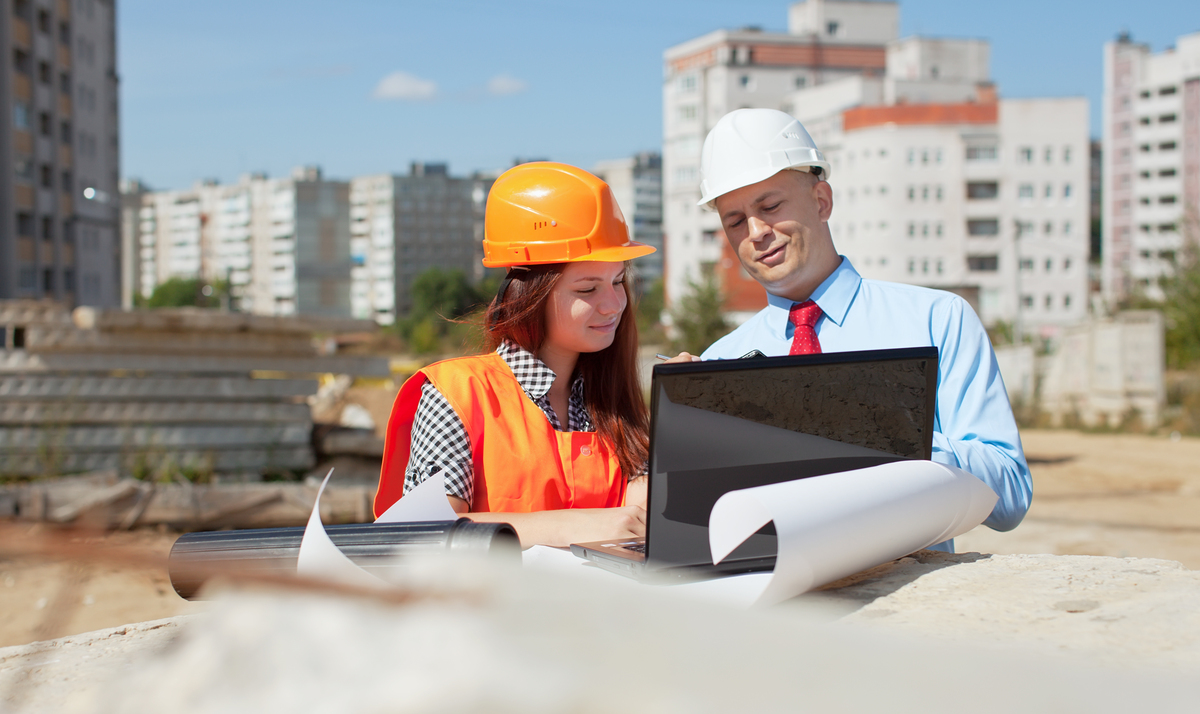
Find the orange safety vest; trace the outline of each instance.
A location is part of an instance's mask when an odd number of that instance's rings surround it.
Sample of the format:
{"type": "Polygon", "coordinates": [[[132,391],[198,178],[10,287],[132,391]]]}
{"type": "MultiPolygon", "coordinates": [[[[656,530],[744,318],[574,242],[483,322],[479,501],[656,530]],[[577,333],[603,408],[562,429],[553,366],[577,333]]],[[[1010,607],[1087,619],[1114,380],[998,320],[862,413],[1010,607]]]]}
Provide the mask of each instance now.
{"type": "Polygon", "coordinates": [[[530,512],[555,509],[616,507],[624,503],[626,482],[611,444],[594,432],[560,432],[555,430],[542,410],[525,393],[507,364],[496,352],[484,355],[451,359],[428,366],[408,379],[397,394],[388,423],[379,486],[374,502],[374,512],[377,517],[402,497],[412,429],[423,384],[428,380],[442,393],[462,421],[471,442],[474,482],[471,512],[530,512]]]}

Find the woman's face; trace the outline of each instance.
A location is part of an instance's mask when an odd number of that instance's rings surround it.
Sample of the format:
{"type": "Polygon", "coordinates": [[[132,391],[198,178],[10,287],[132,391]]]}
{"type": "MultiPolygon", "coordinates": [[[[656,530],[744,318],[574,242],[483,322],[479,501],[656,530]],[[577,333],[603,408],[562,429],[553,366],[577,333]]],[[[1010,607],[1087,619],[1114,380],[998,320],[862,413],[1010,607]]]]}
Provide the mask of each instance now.
{"type": "Polygon", "coordinates": [[[567,264],[551,293],[547,303],[547,334],[543,349],[549,348],[556,351],[581,353],[601,351],[611,345],[628,301],[624,285],[626,267],[624,263],[598,262],[576,262],[567,264]]]}

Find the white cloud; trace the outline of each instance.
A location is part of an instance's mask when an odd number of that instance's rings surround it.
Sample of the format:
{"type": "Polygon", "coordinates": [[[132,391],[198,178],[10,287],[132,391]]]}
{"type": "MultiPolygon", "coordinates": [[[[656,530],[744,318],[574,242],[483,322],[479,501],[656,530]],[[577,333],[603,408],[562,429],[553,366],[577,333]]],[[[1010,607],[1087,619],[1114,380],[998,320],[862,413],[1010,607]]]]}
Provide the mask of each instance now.
{"type": "Polygon", "coordinates": [[[422,100],[433,98],[437,92],[437,84],[432,81],[423,79],[403,71],[395,71],[382,78],[374,90],[373,95],[376,99],[422,100]]]}
{"type": "Polygon", "coordinates": [[[525,91],[528,87],[527,83],[521,80],[506,74],[500,74],[490,79],[487,84],[487,91],[491,94],[497,96],[503,96],[521,93],[525,91]]]}

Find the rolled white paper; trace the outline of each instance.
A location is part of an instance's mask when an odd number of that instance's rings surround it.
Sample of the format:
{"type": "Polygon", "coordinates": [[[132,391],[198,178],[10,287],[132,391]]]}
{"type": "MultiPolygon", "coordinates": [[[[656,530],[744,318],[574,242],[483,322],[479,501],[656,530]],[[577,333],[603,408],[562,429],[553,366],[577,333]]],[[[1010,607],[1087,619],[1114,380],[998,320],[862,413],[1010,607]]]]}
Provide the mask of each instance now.
{"type": "Polygon", "coordinates": [[[772,579],[756,604],[772,604],[965,533],[989,517],[998,496],[977,477],[958,468],[927,461],[904,460],[858,470],[825,475],[728,492],[717,501],[710,514],[709,535],[713,563],[718,563],[761,527],[774,521],[779,550],[772,579]]]}

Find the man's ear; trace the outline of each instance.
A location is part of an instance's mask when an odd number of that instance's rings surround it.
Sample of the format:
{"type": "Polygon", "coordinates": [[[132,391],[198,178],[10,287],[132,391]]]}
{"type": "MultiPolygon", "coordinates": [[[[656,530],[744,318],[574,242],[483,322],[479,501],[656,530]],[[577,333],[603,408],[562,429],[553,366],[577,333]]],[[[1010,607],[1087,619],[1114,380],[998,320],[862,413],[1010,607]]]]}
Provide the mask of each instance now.
{"type": "Polygon", "coordinates": [[[818,180],[813,182],[812,190],[814,199],[817,202],[819,219],[823,222],[827,222],[831,216],[833,208],[833,198],[832,189],[828,182],[823,180],[818,180]]]}

